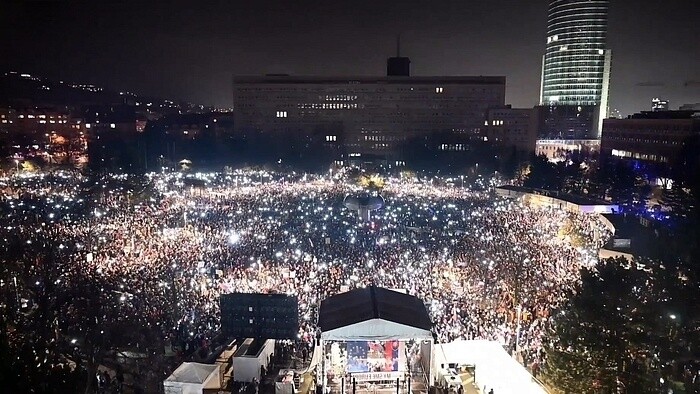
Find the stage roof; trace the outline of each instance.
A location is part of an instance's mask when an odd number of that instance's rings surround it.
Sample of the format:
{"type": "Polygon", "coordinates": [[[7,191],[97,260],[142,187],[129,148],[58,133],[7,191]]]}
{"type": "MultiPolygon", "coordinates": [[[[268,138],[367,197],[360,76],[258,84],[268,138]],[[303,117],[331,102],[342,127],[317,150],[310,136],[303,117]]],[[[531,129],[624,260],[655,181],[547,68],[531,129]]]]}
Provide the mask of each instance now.
{"type": "Polygon", "coordinates": [[[383,340],[428,339],[432,338],[430,319],[424,303],[419,299],[410,295],[379,287],[368,287],[353,290],[332,296],[322,301],[319,314],[319,324],[321,331],[321,338],[325,340],[361,340],[366,341],[383,340]]]}

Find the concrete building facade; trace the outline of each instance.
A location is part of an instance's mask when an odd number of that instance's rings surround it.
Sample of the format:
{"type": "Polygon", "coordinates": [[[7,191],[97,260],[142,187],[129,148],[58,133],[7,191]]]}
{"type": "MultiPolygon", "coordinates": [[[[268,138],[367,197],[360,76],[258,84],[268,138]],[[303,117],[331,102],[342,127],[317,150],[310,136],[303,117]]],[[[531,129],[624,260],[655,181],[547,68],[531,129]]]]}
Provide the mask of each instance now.
{"type": "Polygon", "coordinates": [[[691,144],[696,143],[700,135],[700,112],[690,111],[645,111],[623,119],[605,119],[601,144],[601,157],[605,160],[623,160],[634,164],[636,168],[647,169],[646,173],[652,177],[669,177],[672,170],[683,168],[688,160],[697,160],[698,156],[697,151],[693,152],[689,151],[691,144]]]}
{"type": "Polygon", "coordinates": [[[352,160],[367,157],[376,157],[388,160],[402,161],[402,146],[412,139],[430,135],[445,134],[450,142],[439,145],[453,150],[463,146],[457,144],[480,134],[489,109],[504,106],[505,94],[505,77],[423,77],[401,76],[375,77],[305,77],[282,75],[262,76],[235,76],[233,84],[235,133],[263,133],[283,136],[288,141],[299,139],[314,140],[339,146],[345,157],[352,160]]]}
{"type": "Polygon", "coordinates": [[[523,151],[532,152],[535,148],[535,144],[537,137],[537,124],[538,126],[537,111],[535,108],[513,108],[508,106],[503,108],[494,108],[489,110],[485,123],[486,129],[486,136],[489,142],[495,145],[507,148],[513,148],[519,151],[523,151]]]}

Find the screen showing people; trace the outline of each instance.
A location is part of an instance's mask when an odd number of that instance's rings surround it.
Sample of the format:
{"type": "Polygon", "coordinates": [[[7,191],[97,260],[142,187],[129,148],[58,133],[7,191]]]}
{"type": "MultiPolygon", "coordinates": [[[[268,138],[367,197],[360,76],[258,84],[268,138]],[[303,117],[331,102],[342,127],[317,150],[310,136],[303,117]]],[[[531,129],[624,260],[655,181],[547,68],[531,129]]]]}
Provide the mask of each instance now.
{"type": "Polygon", "coordinates": [[[377,341],[370,342],[364,341],[350,341],[345,343],[347,355],[347,372],[351,373],[368,372],[390,372],[399,370],[399,341],[385,341],[387,342],[377,341]]]}

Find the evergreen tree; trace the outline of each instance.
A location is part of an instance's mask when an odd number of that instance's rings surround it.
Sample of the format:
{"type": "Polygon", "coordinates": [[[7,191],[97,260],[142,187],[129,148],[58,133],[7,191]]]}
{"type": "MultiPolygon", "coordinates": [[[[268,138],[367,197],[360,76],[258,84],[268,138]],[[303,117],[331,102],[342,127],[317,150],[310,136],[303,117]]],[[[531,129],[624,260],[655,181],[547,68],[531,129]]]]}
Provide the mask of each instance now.
{"type": "Polygon", "coordinates": [[[569,301],[553,316],[547,349],[546,376],[555,386],[567,393],[656,393],[662,388],[660,383],[680,380],[679,372],[698,355],[698,309],[687,304],[688,297],[697,298],[697,283],[691,273],[678,265],[665,265],[655,261],[637,259],[631,263],[621,258],[601,262],[595,269],[583,269],[580,287],[570,295],[569,301]]]}

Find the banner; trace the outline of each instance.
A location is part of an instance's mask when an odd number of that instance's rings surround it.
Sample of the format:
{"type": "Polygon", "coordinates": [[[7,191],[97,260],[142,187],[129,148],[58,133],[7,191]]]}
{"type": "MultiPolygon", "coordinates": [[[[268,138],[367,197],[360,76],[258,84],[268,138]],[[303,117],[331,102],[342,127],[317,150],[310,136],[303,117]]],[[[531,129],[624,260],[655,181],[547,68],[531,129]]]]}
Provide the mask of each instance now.
{"type": "Polygon", "coordinates": [[[376,372],[358,373],[354,373],[351,375],[355,380],[359,382],[370,381],[394,381],[398,378],[403,378],[403,372],[393,371],[395,372],[376,372]]]}

